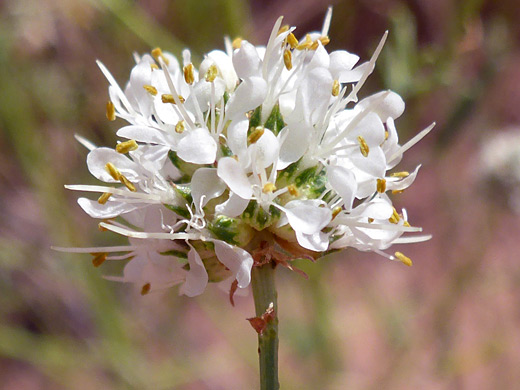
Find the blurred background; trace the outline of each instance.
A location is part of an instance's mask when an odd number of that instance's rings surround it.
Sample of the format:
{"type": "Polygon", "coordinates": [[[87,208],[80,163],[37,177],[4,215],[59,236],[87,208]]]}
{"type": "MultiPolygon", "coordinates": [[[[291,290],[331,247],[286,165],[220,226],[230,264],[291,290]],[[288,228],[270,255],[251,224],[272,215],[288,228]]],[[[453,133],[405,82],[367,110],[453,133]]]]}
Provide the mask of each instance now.
{"type": "Polygon", "coordinates": [[[520,5],[517,0],[379,0],[336,1],[330,0],[195,0],[2,0],[0,8],[0,390],[23,389],[251,389],[257,386],[256,334],[245,319],[254,313],[251,297],[237,298],[236,308],[213,286],[199,298],[178,297],[174,288],[164,295],[142,297],[130,286],[105,281],[100,276],[121,272],[121,263],[92,268],[91,256],[56,253],[49,246],[85,246],[123,243],[116,235],[98,232],[97,223],[83,213],[63,184],[96,183],[85,167],[86,150],[73,139],[75,132],[100,145],[115,146],[115,132],[124,122],[110,123],[104,118],[108,84],[94,62],[100,58],[123,85],[133,64],[132,52],[144,53],[157,46],[177,54],[186,46],[200,59],[205,52],[223,47],[223,35],[238,36],[263,45],[277,16],[285,14],[285,22],[298,26],[297,35],[320,28],[328,4],[334,4],[329,50],[346,49],[368,59],[386,29],[390,30],[389,39],[362,96],[390,87],[407,101],[407,110],[397,123],[402,143],[435,120],[436,130],[407,153],[400,167],[411,171],[419,163],[424,164],[414,186],[394,198],[397,207],[407,207],[411,223],[434,235],[430,242],[398,248],[415,260],[412,269],[371,254],[351,250],[315,263],[303,262],[296,264],[309,274],[309,280],[281,268],[278,273],[281,342],[280,349],[281,389],[520,389],[520,206],[520,5]]]}

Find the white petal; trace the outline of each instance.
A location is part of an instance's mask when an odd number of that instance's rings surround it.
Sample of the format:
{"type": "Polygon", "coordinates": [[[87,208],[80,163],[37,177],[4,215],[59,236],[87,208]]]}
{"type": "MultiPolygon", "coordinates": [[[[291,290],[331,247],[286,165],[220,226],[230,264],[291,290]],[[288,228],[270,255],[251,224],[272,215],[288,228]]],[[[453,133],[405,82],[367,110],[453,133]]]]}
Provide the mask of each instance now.
{"type": "Polygon", "coordinates": [[[77,201],[80,206],[90,217],[102,219],[113,218],[125,213],[133,211],[141,207],[146,206],[146,204],[131,203],[131,204],[119,201],[113,201],[109,199],[105,204],[99,204],[96,200],[92,200],[85,198],[79,198],[77,201]]]}
{"type": "Polygon", "coordinates": [[[400,180],[394,181],[387,180],[386,187],[386,189],[390,191],[395,190],[402,190],[408,188],[414,181],[417,175],[420,165],[416,167],[416,169],[410,175],[400,180]]]}
{"type": "Polygon", "coordinates": [[[261,67],[262,63],[257,51],[255,47],[250,43],[246,41],[241,41],[241,47],[234,52],[233,57],[233,64],[237,74],[239,78],[243,79],[251,77],[260,75],[261,67]]]}
{"type": "Polygon", "coordinates": [[[221,195],[225,191],[226,187],[225,183],[217,176],[217,168],[199,168],[193,174],[191,182],[191,192],[193,199],[196,208],[203,207],[208,203],[208,201],[221,195]],[[202,201],[200,200],[204,197],[202,201]]]}
{"type": "Polygon", "coordinates": [[[193,297],[202,294],[207,285],[208,281],[208,275],[200,256],[192,246],[188,254],[188,262],[190,266],[190,269],[187,274],[185,283],[181,287],[180,292],[190,297],[193,297]]]}
{"type": "Polygon", "coordinates": [[[228,186],[233,192],[244,199],[250,199],[252,194],[251,184],[240,164],[234,158],[226,157],[219,160],[218,165],[218,175],[228,186]]]}
{"type": "Polygon", "coordinates": [[[330,60],[330,66],[329,68],[333,78],[338,80],[341,82],[346,82],[342,80],[342,75],[346,72],[350,71],[359,60],[359,56],[355,55],[343,50],[333,51],[329,56],[330,60]]]}
{"type": "Polygon", "coordinates": [[[384,142],[385,138],[385,129],[383,124],[381,120],[377,114],[371,112],[366,115],[356,126],[348,135],[348,139],[353,139],[357,141],[357,136],[362,136],[367,144],[370,148],[374,147],[378,147],[384,142]]]}
{"type": "Polygon", "coordinates": [[[262,77],[251,77],[246,79],[239,85],[231,96],[226,106],[226,115],[229,119],[240,115],[244,115],[249,111],[261,105],[266,97],[267,91],[267,83],[262,77]]]}
{"type": "Polygon", "coordinates": [[[266,168],[273,164],[278,158],[279,150],[278,139],[271,130],[265,129],[263,134],[257,142],[249,147],[251,150],[251,156],[254,156],[256,166],[262,168],[266,168]]]}
{"type": "Polygon", "coordinates": [[[199,164],[210,164],[215,161],[217,149],[217,144],[207,129],[203,128],[198,128],[184,132],[186,135],[178,142],[178,156],[183,160],[190,163],[199,164]]]}
{"type": "Polygon", "coordinates": [[[216,206],[215,209],[215,213],[225,215],[229,217],[237,217],[241,215],[247,207],[250,200],[249,199],[245,199],[230,191],[230,196],[228,200],[223,203],[216,206]]]}
{"type": "Polygon", "coordinates": [[[287,216],[289,223],[294,230],[306,234],[313,234],[324,228],[332,220],[332,211],[327,207],[320,207],[320,205],[325,203],[315,200],[294,200],[296,201],[291,201],[286,204],[284,210],[287,216]]]}
{"type": "Polygon", "coordinates": [[[357,189],[357,184],[356,177],[352,171],[342,166],[329,166],[327,169],[327,178],[329,183],[336,192],[340,195],[344,202],[345,207],[348,212],[351,208],[357,189]]]}
{"type": "Polygon", "coordinates": [[[280,140],[284,140],[280,147],[279,158],[277,169],[281,170],[300,159],[308,149],[312,132],[312,127],[302,122],[298,125],[292,124],[281,131],[278,136],[280,140]]]}
{"type": "Polygon", "coordinates": [[[227,144],[235,155],[239,156],[246,151],[247,147],[247,134],[249,127],[249,120],[245,119],[239,120],[238,119],[231,122],[227,130],[227,144]]]}
{"type": "Polygon", "coordinates": [[[405,104],[403,100],[397,93],[390,91],[381,91],[362,100],[358,103],[357,107],[364,109],[369,109],[373,111],[378,114],[382,121],[386,122],[388,118],[396,119],[403,114],[405,108],[405,104]],[[374,101],[377,101],[382,95],[386,95],[382,101],[374,105],[374,101]]]}
{"type": "Polygon", "coordinates": [[[240,288],[244,288],[248,286],[251,280],[251,269],[253,265],[253,259],[249,253],[243,249],[229,244],[219,240],[214,240],[216,254],[220,262],[221,262],[234,274],[240,288]]]}
{"type": "Polygon", "coordinates": [[[320,231],[313,234],[306,234],[296,231],[296,235],[299,245],[307,249],[318,252],[322,252],[327,250],[329,245],[329,235],[320,231]]]}
{"type": "Polygon", "coordinates": [[[221,76],[225,80],[226,90],[231,91],[235,89],[238,79],[234,68],[232,60],[225,52],[218,50],[214,50],[207,54],[209,58],[214,61],[218,68],[221,76]]]}
{"type": "Polygon", "coordinates": [[[87,157],[87,162],[88,168],[92,175],[100,180],[113,183],[118,181],[114,180],[105,168],[107,163],[112,163],[121,173],[127,177],[127,179],[134,182],[138,180],[139,176],[137,172],[139,170],[139,166],[125,156],[117,152],[113,149],[103,147],[92,150],[87,157]]]}

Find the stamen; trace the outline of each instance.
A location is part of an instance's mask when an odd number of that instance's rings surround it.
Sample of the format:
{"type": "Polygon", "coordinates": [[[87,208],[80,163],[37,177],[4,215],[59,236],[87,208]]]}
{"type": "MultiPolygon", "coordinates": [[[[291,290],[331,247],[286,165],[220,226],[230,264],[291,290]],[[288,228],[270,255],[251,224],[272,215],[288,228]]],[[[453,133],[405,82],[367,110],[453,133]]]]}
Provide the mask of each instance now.
{"type": "Polygon", "coordinates": [[[375,219],[370,217],[368,219],[368,223],[373,223],[375,219]]]}
{"type": "Polygon", "coordinates": [[[332,211],[332,219],[333,219],[342,211],[342,207],[340,206],[336,206],[338,207],[334,207],[332,211]]]}
{"type": "Polygon", "coordinates": [[[358,136],[357,139],[360,145],[360,150],[361,154],[365,157],[367,157],[369,153],[369,147],[365,140],[362,136],[358,136]]]}
{"type": "Polygon", "coordinates": [[[120,172],[112,163],[108,162],[105,166],[105,168],[110,175],[111,175],[113,179],[119,181],[120,179],[121,174],[120,172]]]}
{"type": "Polygon", "coordinates": [[[105,262],[107,258],[108,253],[93,253],[94,257],[95,256],[92,260],[92,262],[93,266],[97,268],[105,262]]]}
{"type": "Polygon", "coordinates": [[[377,182],[377,192],[382,193],[386,192],[386,181],[383,177],[383,179],[379,179],[378,177],[377,182]]]}
{"type": "Polygon", "coordinates": [[[151,289],[151,284],[149,283],[147,283],[143,285],[141,291],[141,295],[143,295],[143,296],[149,293],[151,289]]]}
{"type": "Polygon", "coordinates": [[[240,37],[236,37],[232,42],[232,47],[233,49],[237,49],[241,48],[242,40],[242,38],[240,37]]]}
{"type": "Polygon", "coordinates": [[[400,194],[404,192],[404,189],[400,189],[402,190],[392,190],[392,194],[400,194]]]}
{"type": "Polygon", "coordinates": [[[149,93],[154,96],[156,96],[158,92],[156,88],[154,86],[148,85],[143,85],[143,88],[149,93]]]}
{"type": "Polygon", "coordinates": [[[334,80],[332,90],[332,96],[337,97],[339,95],[340,89],[340,84],[338,80],[334,80]]]}
{"type": "Polygon", "coordinates": [[[247,140],[249,144],[253,144],[257,142],[262,136],[264,133],[264,127],[262,126],[258,126],[252,131],[247,140]]]}
{"type": "Polygon", "coordinates": [[[412,266],[413,264],[411,259],[400,252],[396,252],[395,251],[394,256],[405,265],[408,266],[412,266]]]}
{"type": "Polygon", "coordinates": [[[106,116],[109,121],[114,121],[116,118],[115,112],[115,108],[114,104],[110,101],[108,101],[106,105],[106,116]]]}
{"type": "MultiPolygon", "coordinates": [[[[172,94],[162,94],[161,97],[161,99],[163,103],[167,103],[176,104],[175,100],[172,94]]],[[[178,95],[178,97],[181,103],[185,103],[185,99],[180,95],[178,95]]]]}
{"type": "Polygon", "coordinates": [[[131,192],[136,192],[137,190],[133,183],[130,182],[124,175],[120,174],[120,179],[119,179],[121,183],[125,185],[131,192]]]}
{"type": "Polygon", "coordinates": [[[385,142],[389,137],[389,133],[386,129],[385,132],[385,142]]]}
{"type": "Polygon", "coordinates": [[[102,222],[98,224],[98,230],[102,232],[105,232],[109,230],[103,226],[102,227],[102,222]]]}
{"type": "Polygon", "coordinates": [[[176,125],[175,127],[175,131],[180,134],[184,132],[185,128],[185,122],[184,120],[180,120],[176,125]]]}
{"type": "Polygon", "coordinates": [[[411,227],[410,223],[408,221],[404,221],[403,224],[404,225],[402,226],[411,227]]]}
{"type": "Polygon", "coordinates": [[[275,185],[273,183],[267,182],[263,187],[262,192],[265,193],[271,193],[277,189],[275,185]]]}
{"type": "Polygon", "coordinates": [[[389,222],[395,224],[396,224],[400,221],[400,217],[395,208],[393,208],[393,213],[391,217],[389,218],[389,222]]]}
{"type": "Polygon", "coordinates": [[[104,205],[112,195],[111,193],[104,193],[97,199],[98,203],[104,205]]]}
{"type": "Polygon", "coordinates": [[[167,65],[169,65],[169,61],[164,55],[161,49],[157,47],[151,51],[151,53],[154,59],[158,62],[159,62],[159,58],[167,65]]]}
{"type": "Polygon", "coordinates": [[[309,49],[312,45],[313,43],[310,34],[307,34],[304,41],[296,46],[296,49],[299,50],[304,50],[309,49]]]}
{"type": "Polygon", "coordinates": [[[321,36],[321,37],[317,39],[322,43],[323,46],[326,46],[329,42],[330,44],[330,38],[327,36],[321,36]]]}
{"type": "Polygon", "coordinates": [[[217,76],[218,74],[218,69],[216,65],[214,64],[208,68],[208,69],[205,75],[205,80],[208,82],[213,82],[217,76]]]}
{"type": "Polygon", "coordinates": [[[311,45],[309,49],[312,50],[317,50],[317,49],[319,45],[319,40],[315,40],[317,41],[314,41],[311,45]]]}
{"type": "Polygon", "coordinates": [[[392,177],[404,178],[409,176],[410,175],[409,172],[405,171],[400,171],[402,172],[395,172],[390,175],[392,177]]]}
{"type": "Polygon", "coordinates": [[[293,49],[297,47],[299,43],[298,40],[292,32],[287,36],[287,42],[290,46],[293,49]]]}
{"type": "Polygon", "coordinates": [[[279,35],[289,30],[290,26],[289,25],[285,25],[281,27],[278,31],[277,35],[279,35]]]}
{"type": "Polygon", "coordinates": [[[289,184],[291,185],[287,186],[288,191],[291,195],[296,197],[299,196],[299,192],[297,188],[294,184],[289,184]]]}
{"type": "Polygon", "coordinates": [[[185,82],[190,85],[194,83],[194,68],[192,63],[190,63],[183,67],[183,71],[185,82]]]}
{"type": "Polygon", "coordinates": [[[292,68],[292,55],[290,50],[286,49],[284,52],[283,56],[285,67],[288,69],[286,70],[291,70],[292,68]]]}
{"type": "Polygon", "coordinates": [[[115,148],[118,153],[125,154],[129,152],[129,151],[133,151],[137,149],[138,145],[134,139],[123,142],[122,142],[116,145],[116,148],[115,148]]]}
{"type": "Polygon", "coordinates": [[[151,64],[150,65],[150,66],[153,72],[154,69],[155,70],[159,70],[159,66],[157,64],[153,63],[151,64]]]}

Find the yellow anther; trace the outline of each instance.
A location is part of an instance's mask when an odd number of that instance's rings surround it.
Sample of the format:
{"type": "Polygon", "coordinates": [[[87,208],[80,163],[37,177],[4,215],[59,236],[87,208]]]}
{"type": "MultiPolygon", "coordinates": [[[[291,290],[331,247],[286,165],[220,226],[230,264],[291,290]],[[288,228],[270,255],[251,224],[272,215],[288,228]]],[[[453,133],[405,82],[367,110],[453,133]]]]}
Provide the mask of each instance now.
{"type": "MultiPolygon", "coordinates": [[[[174,97],[170,94],[162,94],[161,97],[161,99],[163,103],[167,103],[176,104],[174,97]]],[[[185,103],[185,99],[180,95],[179,94],[178,99],[181,103],[185,103]]]]}
{"type": "Polygon", "coordinates": [[[151,53],[154,59],[158,62],[160,62],[159,58],[160,59],[162,59],[162,61],[167,65],[169,65],[169,61],[164,55],[161,49],[157,47],[151,51],[151,53]]]}
{"type": "Polygon", "coordinates": [[[106,105],[106,116],[109,121],[114,121],[116,118],[115,112],[115,108],[114,104],[110,101],[108,101],[106,105]]]}
{"type": "Polygon", "coordinates": [[[407,227],[411,227],[410,223],[408,221],[404,221],[403,224],[403,226],[407,227]]]}
{"type": "Polygon", "coordinates": [[[319,39],[319,41],[323,44],[321,45],[326,46],[329,42],[330,44],[330,38],[327,36],[321,36],[319,39]]]}
{"type": "Polygon", "coordinates": [[[374,218],[369,217],[368,219],[368,223],[373,223],[374,222],[374,218]]]}
{"type": "Polygon", "coordinates": [[[258,126],[252,131],[247,140],[249,144],[253,144],[255,143],[261,138],[265,131],[263,126],[258,126]]]}
{"type": "Polygon", "coordinates": [[[103,226],[102,227],[100,222],[98,225],[98,230],[102,232],[108,231],[108,229],[103,226]]]}
{"type": "Polygon", "coordinates": [[[400,194],[404,192],[404,190],[392,190],[392,194],[400,194]]]}
{"type": "Polygon", "coordinates": [[[391,217],[389,218],[389,222],[396,224],[400,221],[400,217],[395,208],[393,208],[393,213],[391,217]]]}
{"type": "Polygon", "coordinates": [[[156,96],[158,92],[156,88],[154,86],[148,85],[143,85],[143,88],[149,93],[154,96],[156,96]]]}
{"type": "Polygon", "coordinates": [[[98,203],[104,205],[112,195],[112,193],[105,192],[97,199],[98,203]]]}
{"type": "Polygon", "coordinates": [[[313,43],[310,34],[307,34],[304,41],[296,46],[296,49],[300,50],[304,50],[309,49],[312,45],[313,43]]]}
{"type": "Polygon", "coordinates": [[[127,140],[129,141],[122,142],[116,145],[116,148],[115,148],[118,153],[125,154],[138,148],[138,143],[134,140],[127,140]]]}
{"type": "Polygon", "coordinates": [[[338,80],[334,80],[332,88],[332,96],[336,97],[337,96],[339,95],[341,85],[340,84],[338,80]]]}
{"type": "Polygon", "coordinates": [[[149,293],[151,289],[151,284],[149,283],[147,283],[143,285],[141,289],[141,295],[143,295],[143,296],[149,293]]]}
{"type": "Polygon", "coordinates": [[[137,191],[136,188],[133,183],[130,182],[125,176],[121,174],[119,179],[121,183],[125,185],[130,191],[135,192],[137,191]]]}
{"type": "Polygon", "coordinates": [[[386,129],[385,132],[385,142],[389,137],[389,133],[386,129]]]}
{"type": "Polygon", "coordinates": [[[205,80],[208,82],[213,82],[216,78],[218,74],[218,69],[216,65],[214,64],[212,64],[208,69],[205,75],[205,80]]]}
{"type": "Polygon", "coordinates": [[[378,177],[377,182],[377,192],[382,193],[386,192],[386,181],[383,177],[383,179],[379,179],[378,177]]]}
{"type": "Polygon", "coordinates": [[[396,172],[391,174],[390,176],[393,177],[404,178],[409,176],[410,175],[409,172],[405,171],[401,171],[403,172],[396,172]]]}
{"type": "Polygon", "coordinates": [[[290,195],[295,196],[299,196],[299,192],[297,188],[294,184],[290,184],[287,188],[290,195]]]}
{"type": "Polygon", "coordinates": [[[242,38],[240,37],[236,37],[232,42],[232,47],[233,49],[237,49],[241,48],[242,42],[242,38]]]}
{"type": "Polygon", "coordinates": [[[283,56],[285,67],[288,69],[286,70],[291,70],[292,68],[292,55],[290,50],[286,49],[284,52],[283,56]]]}
{"type": "Polygon", "coordinates": [[[109,174],[110,174],[113,179],[119,181],[120,179],[121,174],[119,170],[111,163],[110,162],[105,165],[105,168],[109,174]]]}
{"type": "Polygon", "coordinates": [[[287,42],[290,46],[293,49],[297,47],[299,43],[298,40],[292,32],[287,36],[287,42]]]}
{"type": "Polygon", "coordinates": [[[194,80],[194,67],[192,63],[189,63],[183,67],[183,71],[184,79],[187,84],[193,84],[194,80]]]}
{"type": "Polygon", "coordinates": [[[319,40],[317,40],[313,42],[310,46],[310,50],[317,50],[317,49],[319,45],[319,40]]]}
{"type": "Polygon", "coordinates": [[[333,219],[342,211],[342,207],[339,206],[335,207],[332,211],[332,219],[333,219]]]}
{"type": "Polygon", "coordinates": [[[159,68],[159,66],[157,64],[153,63],[151,64],[150,65],[150,66],[153,72],[153,70],[158,70],[159,68]]]}
{"type": "Polygon", "coordinates": [[[358,136],[357,139],[360,145],[360,150],[361,154],[365,157],[367,157],[369,153],[369,147],[365,140],[362,136],[358,136]]]}
{"type": "Polygon", "coordinates": [[[175,127],[175,131],[180,134],[184,132],[185,128],[185,121],[183,120],[179,120],[181,121],[178,121],[175,127]]]}
{"type": "Polygon", "coordinates": [[[396,252],[395,251],[394,256],[405,265],[408,266],[412,266],[413,264],[411,259],[400,252],[396,252]]]}
{"type": "Polygon", "coordinates": [[[263,186],[262,191],[264,193],[271,193],[277,189],[275,185],[272,183],[268,182],[263,186]]]}
{"type": "Polygon", "coordinates": [[[278,32],[277,35],[279,35],[289,30],[290,26],[289,25],[285,25],[281,27],[278,32]]]}
{"type": "Polygon", "coordinates": [[[98,267],[103,264],[106,260],[108,254],[106,253],[93,253],[91,254],[95,257],[92,259],[92,263],[94,267],[98,267]]]}

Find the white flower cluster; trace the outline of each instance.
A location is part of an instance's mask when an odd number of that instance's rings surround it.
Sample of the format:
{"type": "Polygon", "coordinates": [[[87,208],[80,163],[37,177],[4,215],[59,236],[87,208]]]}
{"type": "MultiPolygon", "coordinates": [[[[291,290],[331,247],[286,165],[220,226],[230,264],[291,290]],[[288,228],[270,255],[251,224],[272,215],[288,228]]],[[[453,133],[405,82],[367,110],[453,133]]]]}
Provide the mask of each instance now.
{"type": "Polygon", "coordinates": [[[226,41],[226,51],[215,50],[207,54],[197,70],[187,49],[183,53],[182,67],[175,57],[158,49],[137,59],[126,88],[122,90],[105,67],[98,63],[110,83],[107,115],[109,119],[121,118],[130,123],[116,132],[123,140],[114,149],[94,146],[81,138],[82,143],[91,149],[86,162],[90,171],[100,181],[120,186],[73,185],[69,189],[102,193],[98,200],[79,198],[78,203],[90,216],[104,220],[99,227],[129,237],[130,246],[76,249],[95,253],[94,264],[98,265],[108,259],[129,259],[122,276],[111,279],[137,283],[144,293],[179,284],[181,293],[191,296],[201,294],[209,281],[222,282],[229,288],[246,288],[250,282],[250,273],[259,253],[290,267],[287,260],[304,256],[318,257],[331,251],[349,247],[375,252],[411,266],[411,260],[400,252],[390,255],[381,251],[395,243],[418,242],[429,237],[400,237],[407,232],[419,232],[420,228],[409,226],[405,210],[400,213],[393,207],[387,192],[400,192],[412,184],[418,171],[387,173],[401,161],[403,153],[425,135],[433,125],[401,147],[393,121],[404,112],[404,102],[395,92],[383,91],[357,102],[357,93],[372,71],[386,38],[386,33],[370,61],[357,65],[359,57],[346,51],[326,52],[331,14],[329,9],[322,31],[307,34],[299,41],[294,34],[295,27],[281,26],[282,18],[277,20],[266,47],[255,46],[244,40],[226,41]]]}

